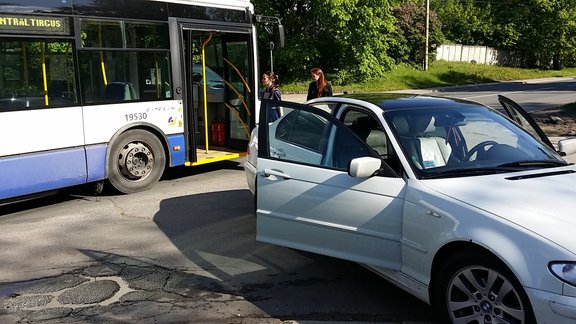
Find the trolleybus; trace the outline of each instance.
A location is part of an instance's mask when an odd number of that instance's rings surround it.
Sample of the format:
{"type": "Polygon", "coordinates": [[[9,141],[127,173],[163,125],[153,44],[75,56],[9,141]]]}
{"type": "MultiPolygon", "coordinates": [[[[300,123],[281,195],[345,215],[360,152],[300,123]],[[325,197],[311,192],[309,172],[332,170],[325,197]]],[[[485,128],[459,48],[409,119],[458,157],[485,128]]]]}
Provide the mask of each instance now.
{"type": "Polygon", "coordinates": [[[0,201],[82,184],[95,183],[100,190],[105,180],[120,193],[130,193],[149,189],[159,180],[165,168],[184,165],[192,166],[240,157],[247,148],[250,132],[256,122],[258,76],[254,9],[249,0],[4,0],[0,5],[0,201]]]}

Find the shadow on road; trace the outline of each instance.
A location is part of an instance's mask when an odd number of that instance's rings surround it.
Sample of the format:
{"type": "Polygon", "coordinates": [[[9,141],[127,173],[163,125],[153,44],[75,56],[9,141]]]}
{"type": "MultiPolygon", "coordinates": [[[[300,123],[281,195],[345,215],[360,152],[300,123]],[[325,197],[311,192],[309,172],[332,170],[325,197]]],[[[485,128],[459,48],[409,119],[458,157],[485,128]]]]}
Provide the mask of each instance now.
{"type": "Polygon", "coordinates": [[[431,313],[428,306],[356,264],[344,261],[256,242],[255,237],[256,220],[253,210],[253,198],[249,190],[234,190],[166,199],[161,202],[159,211],[154,218],[154,222],[186,257],[200,268],[204,282],[201,288],[237,295],[249,301],[274,318],[320,320],[340,319],[363,321],[382,321],[398,319],[410,320],[431,319],[431,313]]]}
{"type": "Polygon", "coordinates": [[[23,211],[27,211],[69,201],[78,198],[76,197],[70,196],[70,190],[63,190],[61,191],[57,191],[46,193],[32,197],[29,197],[25,199],[11,202],[3,202],[0,206],[0,217],[18,213],[23,211]]]}

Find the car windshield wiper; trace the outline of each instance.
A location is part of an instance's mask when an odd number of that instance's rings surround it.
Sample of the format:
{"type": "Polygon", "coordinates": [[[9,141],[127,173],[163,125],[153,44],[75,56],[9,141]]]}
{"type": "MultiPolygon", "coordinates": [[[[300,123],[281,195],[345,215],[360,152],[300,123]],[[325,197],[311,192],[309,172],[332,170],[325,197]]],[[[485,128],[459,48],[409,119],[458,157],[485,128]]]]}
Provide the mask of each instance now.
{"type": "Polygon", "coordinates": [[[524,160],[522,161],[517,161],[498,165],[498,167],[502,167],[523,168],[529,168],[542,167],[544,168],[549,167],[553,167],[566,166],[570,164],[564,161],[554,160],[524,160]]]}
{"type": "Polygon", "coordinates": [[[502,167],[498,166],[496,167],[468,168],[460,169],[454,169],[427,173],[423,173],[421,177],[423,179],[450,178],[457,177],[473,176],[493,174],[508,172],[519,171],[515,168],[507,167],[502,167]]]}
{"type": "Polygon", "coordinates": [[[421,177],[423,179],[449,178],[454,177],[460,177],[471,176],[484,175],[508,172],[513,172],[533,168],[546,168],[566,166],[571,165],[568,162],[556,160],[524,160],[514,162],[506,163],[491,167],[471,168],[454,169],[423,173],[421,177]]]}

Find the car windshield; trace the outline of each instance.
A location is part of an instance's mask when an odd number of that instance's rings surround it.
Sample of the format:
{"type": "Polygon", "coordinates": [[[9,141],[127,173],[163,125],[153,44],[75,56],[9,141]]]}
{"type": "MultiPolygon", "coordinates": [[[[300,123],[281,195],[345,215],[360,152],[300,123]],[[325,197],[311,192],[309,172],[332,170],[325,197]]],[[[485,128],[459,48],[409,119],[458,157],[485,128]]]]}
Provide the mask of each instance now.
{"type": "MultiPolygon", "coordinates": [[[[224,87],[224,83],[223,78],[211,69],[208,67],[206,67],[206,78],[208,86],[209,87],[218,88],[222,88],[224,87]]],[[[200,65],[193,65],[193,72],[194,78],[200,82],[202,81],[202,66],[200,65]]]]}
{"type": "Polygon", "coordinates": [[[567,164],[554,150],[495,110],[481,106],[473,107],[456,107],[412,109],[402,109],[387,111],[384,115],[398,139],[403,151],[419,178],[436,178],[466,176],[518,171],[529,169],[563,166],[567,164]]]}

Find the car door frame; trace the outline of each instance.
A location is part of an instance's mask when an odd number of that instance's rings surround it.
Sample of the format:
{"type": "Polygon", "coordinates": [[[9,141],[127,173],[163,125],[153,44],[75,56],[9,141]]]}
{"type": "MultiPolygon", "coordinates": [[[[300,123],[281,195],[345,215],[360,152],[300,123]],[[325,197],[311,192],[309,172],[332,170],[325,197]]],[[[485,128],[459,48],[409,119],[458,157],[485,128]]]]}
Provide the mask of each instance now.
{"type": "MultiPolygon", "coordinates": [[[[553,149],[556,150],[550,140],[543,131],[529,114],[517,103],[511,99],[502,95],[498,95],[498,99],[501,105],[505,111],[508,117],[518,123],[522,128],[526,129],[518,118],[515,117],[520,114],[529,124],[539,137],[541,141],[553,149]],[[514,110],[517,114],[513,113],[514,110]]],[[[533,133],[528,130],[528,132],[533,133]]]]}

